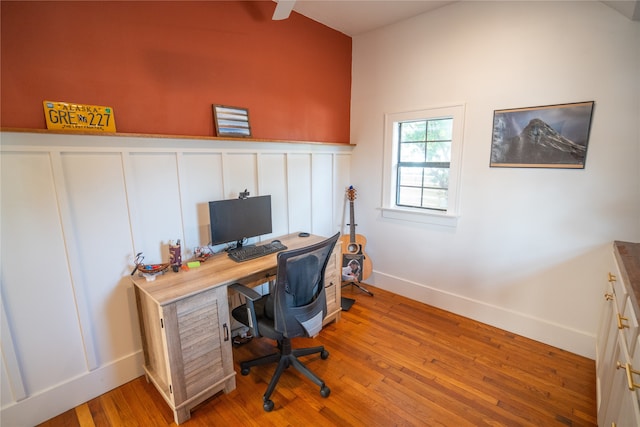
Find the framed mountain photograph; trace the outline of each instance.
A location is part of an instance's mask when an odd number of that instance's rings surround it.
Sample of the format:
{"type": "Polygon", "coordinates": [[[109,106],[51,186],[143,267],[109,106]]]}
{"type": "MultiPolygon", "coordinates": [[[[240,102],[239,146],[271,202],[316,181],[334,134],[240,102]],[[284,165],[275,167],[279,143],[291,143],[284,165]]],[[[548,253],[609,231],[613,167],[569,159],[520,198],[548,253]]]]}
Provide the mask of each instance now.
{"type": "Polygon", "coordinates": [[[584,169],[594,103],[594,101],[502,110],[494,110],[490,167],[564,168],[584,169]]]}

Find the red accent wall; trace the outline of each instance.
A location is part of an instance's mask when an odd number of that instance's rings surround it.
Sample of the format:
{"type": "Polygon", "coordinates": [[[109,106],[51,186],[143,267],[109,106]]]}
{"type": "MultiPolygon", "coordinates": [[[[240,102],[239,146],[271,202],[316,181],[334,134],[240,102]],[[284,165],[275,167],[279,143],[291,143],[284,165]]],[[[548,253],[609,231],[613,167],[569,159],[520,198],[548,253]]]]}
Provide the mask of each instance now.
{"type": "Polygon", "coordinates": [[[312,141],[349,142],[351,75],[351,38],[294,12],[288,20],[271,21],[275,3],[271,1],[140,1],[75,1],[63,2],[1,1],[1,65],[0,125],[5,128],[46,129],[42,100],[51,100],[113,107],[118,132],[203,136],[215,136],[211,104],[223,104],[249,108],[253,138],[312,141]]]}

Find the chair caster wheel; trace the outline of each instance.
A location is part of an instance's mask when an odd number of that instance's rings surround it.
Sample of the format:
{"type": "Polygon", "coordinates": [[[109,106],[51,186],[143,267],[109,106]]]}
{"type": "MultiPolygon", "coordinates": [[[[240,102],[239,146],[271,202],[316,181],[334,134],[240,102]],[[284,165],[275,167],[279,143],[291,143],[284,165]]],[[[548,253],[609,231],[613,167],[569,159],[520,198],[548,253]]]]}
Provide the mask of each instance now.
{"type": "Polygon", "coordinates": [[[323,385],[320,390],[320,393],[322,397],[327,398],[330,394],[330,389],[326,386],[323,385]]]}
{"type": "Polygon", "coordinates": [[[243,376],[247,376],[249,374],[250,370],[249,368],[243,368],[241,369],[241,373],[243,376]]]}
{"type": "Polygon", "coordinates": [[[329,356],[329,352],[325,350],[323,350],[320,355],[322,360],[326,360],[329,356]]]}
{"type": "Polygon", "coordinates": [[[263,408],[266,412],[270,412],[273,410],[274,406],[274,404],[272,400],[266,400],[265,402],[264,400],[263,408]]]}

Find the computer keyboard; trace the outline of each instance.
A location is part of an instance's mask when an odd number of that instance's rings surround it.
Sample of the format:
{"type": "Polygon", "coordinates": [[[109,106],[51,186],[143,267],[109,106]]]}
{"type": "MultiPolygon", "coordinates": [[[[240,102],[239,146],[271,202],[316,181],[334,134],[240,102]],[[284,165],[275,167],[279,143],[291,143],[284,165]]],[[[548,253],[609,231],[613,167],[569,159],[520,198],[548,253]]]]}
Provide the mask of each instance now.
{"type": "Polygon", "coordinates": [[[241,262],[257,258],[281,251],[285,250],[288,248],[277,240],[266,244],[254,246],[244,246],[240,248],[229,251],[228,256],[233,260],[237,262],[241,262]]]}

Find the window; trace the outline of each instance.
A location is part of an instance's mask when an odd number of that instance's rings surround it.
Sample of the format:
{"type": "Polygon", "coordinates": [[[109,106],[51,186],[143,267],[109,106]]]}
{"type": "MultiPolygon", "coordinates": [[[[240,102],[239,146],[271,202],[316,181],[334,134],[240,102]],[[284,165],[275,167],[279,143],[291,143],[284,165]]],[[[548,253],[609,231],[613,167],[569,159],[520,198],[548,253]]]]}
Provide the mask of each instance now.
{"type": "Polygon", "coordinates": [[[384,176],[383,217],[449,225],[457,225],[459,182],[461,164],[464,105],[451,106],[411,112],[387,114],[385,122],[385,155],[384,176]]]}

